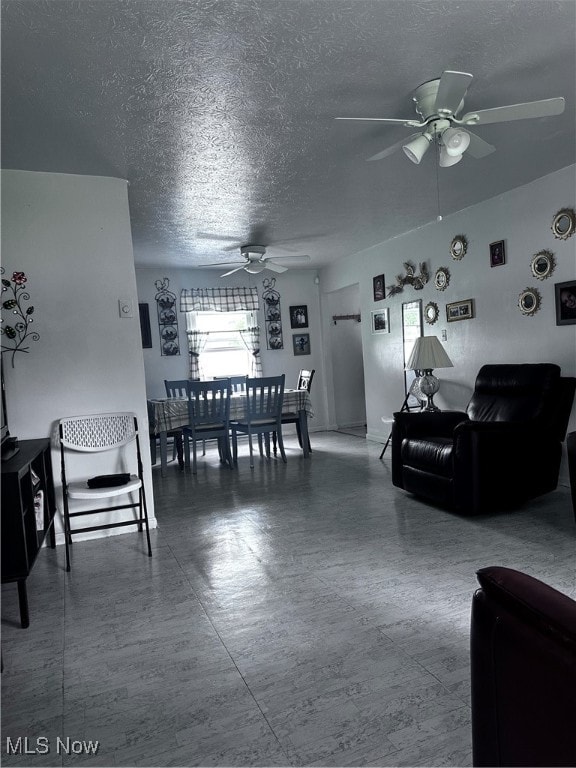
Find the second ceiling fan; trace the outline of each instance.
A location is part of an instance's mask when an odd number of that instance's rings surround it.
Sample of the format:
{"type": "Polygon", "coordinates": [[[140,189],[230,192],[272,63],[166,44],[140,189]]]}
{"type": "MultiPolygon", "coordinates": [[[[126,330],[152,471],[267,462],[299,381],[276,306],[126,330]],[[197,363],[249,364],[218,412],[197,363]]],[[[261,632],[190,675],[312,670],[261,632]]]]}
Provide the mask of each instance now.
{"type": "Polygon", "coordinates": [[[495,147],[469,130],[469,126],[481,126],[485,124],[558,115],[564,111],[565,101],[563,97],[558,97],[468,112],[459,117],[464,105],[464,99],[473,76],[468,73],[446,70],[441,77],[424,83],[415,90],[412,97],[415,109],[421,119],[340,117],[334,119],[394,124],[420,129],[407,138],[392,145],[367,160],[373,161],[385,158],[401,147],[408,158],[418,165],[432,143],[437,143],[439,150],[439,167],[448,167],[459,162],[465,152],[475,158],[481,158],[495,151],[495,147]]]}

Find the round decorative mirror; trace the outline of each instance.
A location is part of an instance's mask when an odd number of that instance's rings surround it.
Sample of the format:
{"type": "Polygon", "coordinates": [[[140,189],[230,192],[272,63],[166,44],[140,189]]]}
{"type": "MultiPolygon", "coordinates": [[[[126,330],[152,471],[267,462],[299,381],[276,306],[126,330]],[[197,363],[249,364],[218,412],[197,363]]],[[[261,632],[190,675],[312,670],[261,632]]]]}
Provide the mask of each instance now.
{"type": "Polygon", "coordinates": [[[462,259],[465,254],[467,250],[468,243],[466,237],[463,235],[458,235],[453,238],[450,247],[450,253],[453,259],[458,260],[462,259]]]}
{"type": "Polygon", "coordinates": [[[527,288],[520,293],[518,303],[520,310],[524,315],[531,316],[535,314],[539,310],[541,302],[541,297],[539,291],[534,288],[527,288]]]}
{"type": "Polygon", "coordinates": [[[445,290],[449,283],[450,279],[450,274],[448,269],[443,267],[437,268],[434,278],[434,283],[437,290],[445,290]]]}
{"type": "Polygon", "coordinates": [[[435,323],[438,319],[439,314],[439,310],[438,305],[434,302],[429,302],[424,309],[424,317],[426,322],[431,325],[435,323]]]}
{"type": "Polygon", "coordinates": [[[573,209],[565,208],[557,212],[553,219],[552,226],[552,230],[556,238],[565,240],[574,234],[576,227],[576,213],[573,209]]]}
{"type": "Polygon", "coordinates": [[[555,267],[554,255],[549,250],[544,250],[536,254],[535,254],[531,261],[531,270],[533,275],[538,279],[542,280],[548,278],[552,273],[555,267]]]}

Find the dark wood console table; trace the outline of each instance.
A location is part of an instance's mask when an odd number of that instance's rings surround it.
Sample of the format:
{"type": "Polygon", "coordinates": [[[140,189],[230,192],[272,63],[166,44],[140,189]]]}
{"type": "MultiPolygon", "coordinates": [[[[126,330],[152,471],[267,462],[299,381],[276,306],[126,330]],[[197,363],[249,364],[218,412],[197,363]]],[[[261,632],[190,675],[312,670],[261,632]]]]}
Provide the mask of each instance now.
{"type": "Polygon", "coordinates": [[[1,583],[17,582],[21,622],[23,628],[29,627],[29,617],[26,580],[32,569],[39,551],[48,535],[51,547],[55,547],[54,515],[56,510],[49,439],[22,440],[19,444],[20,451],[2,464],[1,558],[1,583]]]}

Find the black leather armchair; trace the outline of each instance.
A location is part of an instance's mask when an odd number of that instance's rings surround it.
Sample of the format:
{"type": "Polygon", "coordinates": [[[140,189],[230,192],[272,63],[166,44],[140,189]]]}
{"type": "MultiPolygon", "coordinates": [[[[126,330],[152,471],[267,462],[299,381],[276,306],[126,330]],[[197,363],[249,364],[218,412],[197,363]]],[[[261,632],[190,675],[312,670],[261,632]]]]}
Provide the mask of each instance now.
{"type": "Polygon", "coordinates": [[[477,376],[474,392],[466,411],[424,412],[419,413],[395,412],[392,433],[392,480],[394,485],[464,514],[473,514],[518,506],[532,498],[551,491],[557,487],[562,451],[576,386],[576,379],[561,377],[557,364],[508,364],[483,366],[477,376]]]}
{"type": "Polygon", "coordinates": [[[470,647],[471,653],[471,685],[473,766],[576,766],[576,601],[527,574],[512,569],[494,566],[478,570],[477,575],[481,588],[475,592],[472,603],[470,647]]]}

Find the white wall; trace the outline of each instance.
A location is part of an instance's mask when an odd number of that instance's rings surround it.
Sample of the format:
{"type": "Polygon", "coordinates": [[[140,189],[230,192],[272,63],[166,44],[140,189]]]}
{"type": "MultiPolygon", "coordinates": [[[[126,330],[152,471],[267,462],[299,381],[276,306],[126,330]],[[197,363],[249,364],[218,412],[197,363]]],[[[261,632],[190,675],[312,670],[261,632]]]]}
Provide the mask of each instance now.
{"type": "Polygon", "coordinates": [[[311,270],[300,270],[292,269],[276,276],[275,290],[280,294],[284,348],[280,350],[268,350],[264,331],[265,326],[262,296],[264,290],[263,279],[275,276],[267,271],[255,276],[242,271],[224,279],[220,277],[222,270],[188,269],[168,269],[160,268],[137,268],[136,275],[139,302],[149,304],[153,347],[144,350],[144,359],[147,393],[149,397],[165,397],[164,379],[189,378],[189,361],[187,348],[185,315],[179,311],[179,302],[182,289],[242,286],[257,287],[260,300],[258,323],[261,329],[261,356],[264,375],[286,374],[286,387],[296,387],[299,370],[303,368],[316,369],[311,396],[315,415],[309,422],[310,431],[327,428],[326,403],[323,369],[323,356],[318,286],[315,282],[316,273],[311,270]],[[165,277],[169,278],[169,288],[177,297],[179,336],[181,354],[177,356],[161,356],[155,297],[157,290],[154,284],[165,277]],[[309,327],[311,355],[295,356],[293,352],[292,337],[297,331],[290,328],[289,306],[302,304],[308,307],[309,327]]]}
{"type": "MultiPolygon", "coordinates": [[[[551,230],[552,217],[561,207],[575,208],[576,192],[575,166],[571,166],[527,185],[345,259],[323,270],[320,275],[323,294],[360,282],[368,434],[385,442],[388,430],[381,420],[401,407],[403,396],[401,302],[417,299],[436,302],[440,310],[440,320],[433,326],[425,324],[425,335],[447,333],[446,349],[455,367],[436,371],[442,385],[436,400],[441,408],[463,409],[471,394],[478,369],[485,363],[514,362],[551,362],[559,364],[564,375],[576,376],[576,325],[556,326],[554,284],[576,278],[576,235],[566,241],[555,239],[551,230]],[[450,284],[444,292],[436,290],[432,280],[420,292],[406,287],[402,293],[375,304],[372,297],[372,277],[384,271],[387,285],[394,283],[396,275],[404,272],[403,263],[407,261],[427,263],[431,276],[439,266],[447,267],[451,274],[450,284]],[[552,251],[556,260],[555,272],[546,281],[532,277],[530,266],[531,257],[543,248],[552,251]],[[469,298],[475,299],[475,316],[472,320],[446,323],[446,303],[469,298]],[[518,296],[525,287],[536,287],[542,295],[542,308],[532,317],[523,316],[517,306],[518,296]],[[369,311],[385,306],[390,308],[391,334],[370,334],[369,311]],[[451,258],[449,248],[452,237],[461,233],[466,235],[469,245],[467,255],[458,262],[451,258]],[[489,243],[504,239],[506,246],[506,265],[490,268],[489,243]]],[[[576,429],[576,407],[572,413],[569,430],[576,429]]],[[[561,476],[563,484],[568,482],[565,459],[561,476]]],[[[449,184],[449,169],[444,169],[444,181],[449,184]]]]}
{"type": "MultiPolygon", "coordinates": [[[[19,171],[2,171],[2,257],[7,279],[16,270],[25,272],[39,340],[30,342],[30,353],[17,355],[12,369],[9,355],[3,355],[11,433],[21,439],[50,437],[59,418],[69,415],[127,410],[136,412],[143,432],[142,452],[151,525],[155,526],[150,460],[148,445],[144,370],[138,314],[137,297],[126,182],[121,179],[19,171]],[[132,300],[134,307],[133,319],[120,319],[118,305],[119,298],[132,300]]],[[[60,487],[59,454],[53,451],[53,466],[56,485],[60,487]]],[[[115,533],[136,530],[129,528],[111,531],[115,533]]],[[[112,532],[101,531],[91,535],[106,535],[112,532]]]]}

